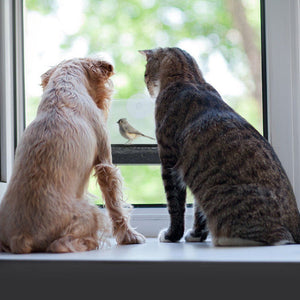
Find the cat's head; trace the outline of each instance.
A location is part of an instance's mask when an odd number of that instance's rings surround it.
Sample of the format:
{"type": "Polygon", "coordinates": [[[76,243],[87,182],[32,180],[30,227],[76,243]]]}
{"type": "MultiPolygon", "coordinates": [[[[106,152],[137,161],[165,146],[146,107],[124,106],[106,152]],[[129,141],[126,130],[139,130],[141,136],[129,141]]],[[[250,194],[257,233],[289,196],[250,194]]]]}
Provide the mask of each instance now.
{"type": "Polygon", "coordinates": [[[143,50],[139,50],[140,53],[145,56],[147,62],[144,75],[144,79],[148,90],[151,96],[155,98],[159,94],[160,88],[160,74],[161,60],[162,62],[164,56],[163,49],[161,48],[156,48],[158,49],[143,50]]]}
{"type": "Polygon", "coordinates": [[[138,51],[143,55],[144,55],[147,61],[145,73],[145,82],[147,86],[149,92],[152,97],[156,97],[162,89],[172,82],[177,81],[185,81],[196,82],[203,81],[203,77],[201,72],[194,58],[185,51],[176,47],[171,48],[160,48],[145,50],[138,51]]]}

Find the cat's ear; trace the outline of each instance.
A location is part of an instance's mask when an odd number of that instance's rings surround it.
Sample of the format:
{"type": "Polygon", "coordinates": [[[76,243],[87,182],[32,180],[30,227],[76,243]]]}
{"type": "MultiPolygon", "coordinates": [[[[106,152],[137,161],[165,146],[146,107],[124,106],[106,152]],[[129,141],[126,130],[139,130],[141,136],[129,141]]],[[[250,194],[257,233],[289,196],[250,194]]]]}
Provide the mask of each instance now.
{"type": "Polygon", "coordinates": [[[138,50],[138,52],[142,54],[146,59],[148,62],[149,58],[153,55],[153,50],[138,50]]]}

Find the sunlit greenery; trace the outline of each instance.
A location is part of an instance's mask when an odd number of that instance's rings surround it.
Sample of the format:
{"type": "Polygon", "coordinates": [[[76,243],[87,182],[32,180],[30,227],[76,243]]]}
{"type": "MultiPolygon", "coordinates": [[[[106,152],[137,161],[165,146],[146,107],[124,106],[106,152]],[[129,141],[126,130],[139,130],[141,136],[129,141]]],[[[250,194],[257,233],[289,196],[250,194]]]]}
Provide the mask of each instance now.
{"type": "MultiPolygon", "coordinates": [[[[160,166],[141,165],[143,166],[133,165],[135,166],[120,166],[121,173],[125,178],[123,185],[124,185],[124,198],[130,202],[134,199],[134,204],[163,204],[166,202],[165,199],[162,181],[161,182],[160,175],[160,166]]],[[[99,188],[96,183],[96,179],[94,177],[90,179],[89,191],[95,195],[99,195],[99,188]]],[[[99,203],[103,203],[103,200],[98,198],[99,203]]]]}

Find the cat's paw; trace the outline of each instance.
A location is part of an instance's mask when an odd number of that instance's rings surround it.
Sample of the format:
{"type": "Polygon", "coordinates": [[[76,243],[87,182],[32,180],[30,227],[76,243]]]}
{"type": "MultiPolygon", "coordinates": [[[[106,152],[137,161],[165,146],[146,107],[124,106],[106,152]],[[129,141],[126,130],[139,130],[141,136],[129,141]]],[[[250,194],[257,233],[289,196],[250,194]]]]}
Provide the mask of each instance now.
{"type": "Polygon", "coordinates": [[[166,229],[164,229],[160,231],[158,236],[158,240],[161,242],[170,242],[168,243],[172,242],[170,240],[166,238],[167,231],[169,230],[166,229]]]}
{"type": "Polygon", "coordinates": [[[166,237],[167,235],[168,230],[166,229],[164,229],[160,231],[158,236],[158,240],[161,242],[170,243],[173,242],[166,237]]]}
{"type": "Polygon", "coordinates": [[[158,236],[158,240],[161,242],[168,243],[176,242],[180,240],[181,236],[180,238],[177,234],[176,236],[171,234],[170,234],[168,229],[164,229],[162,230],[161,230],[158,236]]]}
{"type": "Polygon", "coordinates": [[[208,232],[207,230],[204,231],[197,235],[195,233],[193,229],[189,229],[186,234],[185,237],[185,241],[188,242],[203,242],[207,238],[208,232]]]}

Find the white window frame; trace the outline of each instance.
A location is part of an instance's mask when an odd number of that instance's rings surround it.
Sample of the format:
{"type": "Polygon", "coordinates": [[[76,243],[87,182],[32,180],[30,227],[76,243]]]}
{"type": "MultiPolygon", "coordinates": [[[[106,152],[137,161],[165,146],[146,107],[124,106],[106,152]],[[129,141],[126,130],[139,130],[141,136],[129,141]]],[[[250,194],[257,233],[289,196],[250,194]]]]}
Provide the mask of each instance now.
{"type": "Polygon", "coordinates": [[[0,181],[0,202],[6,189],[12,170],[14,158],[14,150],[24,129],[25,119],[24,94],[24,77],[23,41],[23,0],[16,0],[14,1],[0,1],[0,71],[0,152],[1,156],[0,181]]]}
{"type": "MultiPolygon", "coordinates": [[[[299,119],[300,113],[300,80],[299,75],[300,63],[300,0],[265,0],[265,28],[266,50],[266,82],[268,125],[269,139],[278,155],[289,177],[294,188],[299,207],[300,207],[300,125],[299,119]]],[[[14,1],[0,1],[0,45],[1,49],[0,56],[0,107],[1,167],[0,200],[4,192],[11,173],[13,162],[14,146],[21,134],[24,120],[24,109],[22,105],[24,97],[23,60],[22,15],[22,0],[14,1]],[[17,126],[15,126],[14,118],[18,119],[17,126]]],[[[135,208],[131,220],[132,225],[147,236],[156,236],[158,231],[168,225],[169,216],[166,208],[135,208]]],[[[192,209],[187,209],[187,227],[191,226],[193,216],[192,209]]]]}
{"type": "Polygon", "coordinates": [[[266,45],[266,63],[267,85],[268,122],[269,134],[269,140],[273,146],[283,165],[293,186],[299,208],[300,206],[300,124],[299,120],[300,116],[300,79],[299,75],[300,69],[300,0],[265,0],[265,23],[266,45]]]}

